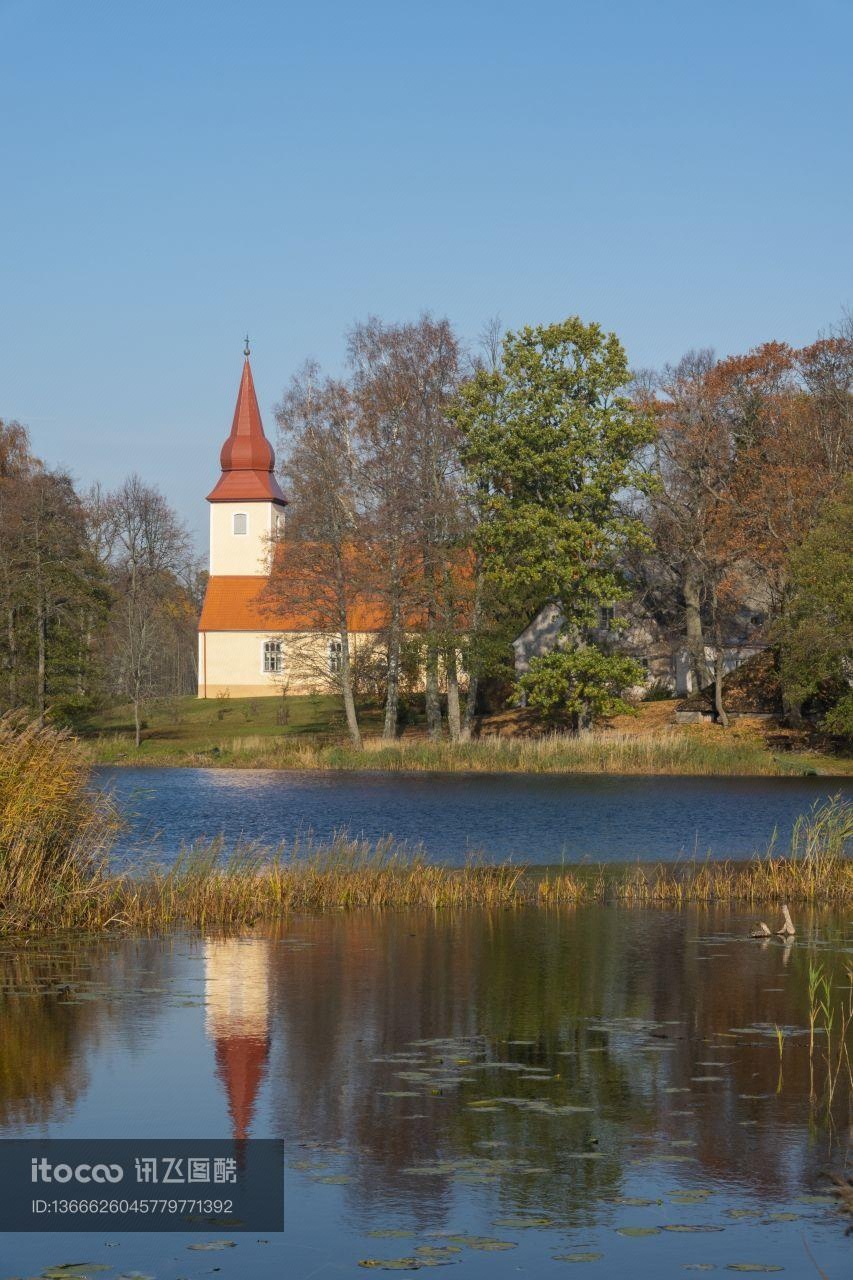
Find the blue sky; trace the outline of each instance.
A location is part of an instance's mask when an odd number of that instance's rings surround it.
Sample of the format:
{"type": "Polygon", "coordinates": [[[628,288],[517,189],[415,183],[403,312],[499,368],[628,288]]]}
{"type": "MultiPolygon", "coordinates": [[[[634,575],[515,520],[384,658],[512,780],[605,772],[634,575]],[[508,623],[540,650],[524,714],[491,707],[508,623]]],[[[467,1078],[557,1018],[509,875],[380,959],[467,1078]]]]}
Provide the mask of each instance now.
{"type": "Polygon", "coordinates": [[[87,482],[117,483],[130,469],[158,484],[198,532],[206,528],[205,494],[217,476],[217,451],[230,425],[246,328],[252,336],[256,382],[268,432],[273,435],[272,407],[293,370],[309,355],[338,371],[349,325],[371,313],[396,321],[426,309],[449,316],[468,340],[496,313],[510,327],[580,314],[618,332],[635,366],[660,364],[699,344],[728,354],[772,337],[803,344],[853,304],[852,0],[597,0],[463,0],[328,2],[181,0],[0,0],[0,415],[28,423],[36,450],[87,482]]]}

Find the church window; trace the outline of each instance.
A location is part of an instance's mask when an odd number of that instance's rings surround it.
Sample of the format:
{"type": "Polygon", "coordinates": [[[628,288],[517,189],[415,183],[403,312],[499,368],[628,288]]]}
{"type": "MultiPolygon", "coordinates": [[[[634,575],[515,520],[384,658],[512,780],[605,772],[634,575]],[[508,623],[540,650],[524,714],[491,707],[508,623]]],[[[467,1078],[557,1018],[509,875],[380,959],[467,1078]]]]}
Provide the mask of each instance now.
{"type": "Polygon", "coordinates": [[[602,630],[607,630],[611,629],[615,616],[615,608],[611,605],[600,605],[598,608],[598,628],[602,630]]]}
{"type": "Polygon", "coordinates": [[[283,643],[279,640],[268,640],[263,642],[263,670],[265,674],[277,674],[283,672],[284,666],[283,643]]]}
{"type": "Polygon", "coordinates": [[[328,648],[328,662],[330,674],[339,674],[342,668],[342,642],[339,640],[330,640],[328,648]]]}
{"type": "Polygon", "coordinates": [[[248,518],[246,513],[234,513],[233,518],[233,531],[234,535],[246,535],[248,531],[248,518]]]}

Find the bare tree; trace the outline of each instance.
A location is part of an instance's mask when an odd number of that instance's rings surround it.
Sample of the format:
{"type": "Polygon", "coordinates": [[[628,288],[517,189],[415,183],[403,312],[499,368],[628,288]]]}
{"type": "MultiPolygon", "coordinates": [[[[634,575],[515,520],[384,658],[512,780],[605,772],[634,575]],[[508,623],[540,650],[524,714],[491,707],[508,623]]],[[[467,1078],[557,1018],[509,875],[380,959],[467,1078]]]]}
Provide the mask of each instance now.
{"type": "Polygon", "coordinates": [[[464,525],[456,426],[446,412],[460,378],[460,349],[448,321],[424,314],[413,324],[386,325],[373,318],[355,329],[349,339],[376,561],[383,567],[378,581],[388,600],[389,634],[385,737],[396,734],[400,649],[404,630],[415,630],[423,636],[427,728],[432,738],[441,735],[440,668],[443,662],[447,686],[450,736],[458,738],[461,730],[458,680],[454,577],[449,566],[452,552],[459,543],[464,525]]]}
{"type": "Polygon", "coordinates": [[[362,522],[360,490],[361,467],[355,439],[352,398],[345,383],[321,378],[318,367],[309,361],[293,379],[276,410],[282,445],[281,474],[286,480],[292,503],[286,556],[273,556],[267,599],[273,609],[285,602],[303,613],[313,629],[329,635],[340,649],[330,653],[325,675],[339,681],[350,739],[358,750],[362,743],[353,689],[350,614],[360,591],[363,570],[356,547],[362,522]]]}
{"type": "Polygon", "coordinates": [[[414,525],[414,498],[411,465],[411,385],[396,355],[393,333],[377,318],[372,317],[354,328],[348,340],[359,442],[363,458],[362,493],[365,500],[364,549],[373,571],[372,587],[382,602],[387,631],[387,675],[383,739],[394,739],[397,733],[402,649],[415,566],[414,525]]]}
{"type": "Polygon", "coordinates": [[[136,747],[141,743],[141,711],[144,700],[150,690],[161,637],[164,608],[173,597],[175,585],[194,571],[194,561],[189,534],[161,493],[134,474],[107,500],[102,536],[117,598],[113,611],[111,632],[116,650],[117,685],[133,704],[136,747]]]}

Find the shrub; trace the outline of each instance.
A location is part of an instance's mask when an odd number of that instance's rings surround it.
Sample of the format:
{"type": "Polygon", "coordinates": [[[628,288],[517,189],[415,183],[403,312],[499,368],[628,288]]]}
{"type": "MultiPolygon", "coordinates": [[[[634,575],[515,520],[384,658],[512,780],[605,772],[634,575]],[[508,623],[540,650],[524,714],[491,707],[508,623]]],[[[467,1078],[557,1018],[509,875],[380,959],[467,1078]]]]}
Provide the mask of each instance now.
{"type": "Polygon", "coordinates": [[[558,649],[544,656],[531,658],[529,672],[520,678],[518,683],[529,705],[552,719],[565,715],[569,716],[576,728],[601,717],[630,712],[634,709],[621,697],[625,690],[643,682],[644,673],[640,664],[632,659],[616,654],[606,653],[592,645],[584,645],[574,649],[558,649]]]}

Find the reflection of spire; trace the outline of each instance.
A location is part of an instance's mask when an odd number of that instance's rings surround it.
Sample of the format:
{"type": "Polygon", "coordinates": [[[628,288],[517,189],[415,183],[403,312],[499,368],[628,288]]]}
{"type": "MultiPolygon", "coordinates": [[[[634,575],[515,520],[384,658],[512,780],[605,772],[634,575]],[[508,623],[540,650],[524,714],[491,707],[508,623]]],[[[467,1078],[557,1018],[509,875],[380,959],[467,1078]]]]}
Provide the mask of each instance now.
{"type": "Polygon", "coordinates": [[[204,944],[205,958],[206,1029],[209,1037],[214,1041],[217,1073],[226,1090],[234,1137],[242,1142],[248,1135],[257,1094],[262,1080],[269,1052],[268,943],[263,939],[208,940],[204,944]]]}

